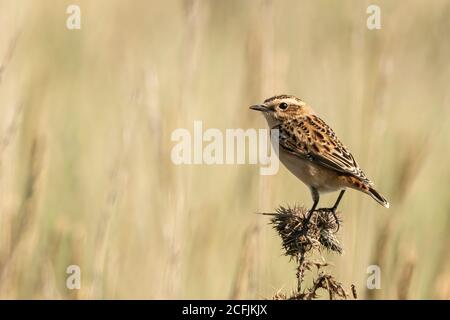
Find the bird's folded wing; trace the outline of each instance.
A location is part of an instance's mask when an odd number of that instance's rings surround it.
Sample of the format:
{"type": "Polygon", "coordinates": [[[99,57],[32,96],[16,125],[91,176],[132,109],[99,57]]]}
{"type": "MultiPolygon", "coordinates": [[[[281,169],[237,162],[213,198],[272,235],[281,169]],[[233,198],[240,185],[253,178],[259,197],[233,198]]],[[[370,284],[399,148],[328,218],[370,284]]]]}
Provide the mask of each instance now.
{"type": "Polygon", "coordinates": [[[290,153],[300,157],[317,163],[323,166],[333,170],[354,176],[371,185],[372,183],[365,175],[359,167],[353,156],[339,140],[331,128],[322,120],[316,116],[305,116],[279,125],[276,127],[279,131],[280,146],[285,150],[290,153]]]}

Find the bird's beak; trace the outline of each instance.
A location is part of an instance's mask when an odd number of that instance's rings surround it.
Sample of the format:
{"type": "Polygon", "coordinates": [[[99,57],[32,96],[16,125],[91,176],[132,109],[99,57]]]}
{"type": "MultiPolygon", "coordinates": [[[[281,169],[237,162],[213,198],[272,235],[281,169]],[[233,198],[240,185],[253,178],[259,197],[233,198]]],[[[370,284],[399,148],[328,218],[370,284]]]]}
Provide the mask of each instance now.
{"type": "Polygon", "coordinates": [[[251,108],[249,109],[263,112],[267,112],[270,111],[266,105],[262,104],[258,105],[255,105],[249,107],[251,108]]]}

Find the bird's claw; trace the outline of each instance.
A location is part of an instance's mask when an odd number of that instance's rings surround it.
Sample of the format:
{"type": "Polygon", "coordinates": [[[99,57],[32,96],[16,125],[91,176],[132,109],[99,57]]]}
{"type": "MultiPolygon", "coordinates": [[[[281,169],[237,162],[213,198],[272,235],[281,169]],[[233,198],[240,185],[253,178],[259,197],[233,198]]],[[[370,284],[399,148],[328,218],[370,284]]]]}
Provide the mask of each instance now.
{"type": "MultiPolygon", "coordinates": [[[[337,208],[333,207],[331,208],[326,208],[326,210],[332,214],[335,221],[337,227],[334,233],[337,233],[340,229],[340,222],[336,214],[337,208]]],[[[306,217],[304,220],[303,224],[303,228],[306,230],[308,230],[310,218],[312,217],[312,214],[317,210],[309,210],[307,213],[306,217]]],[[[319,209],[322,210],[324,209],[319,209]]]]}
{"type": "Polygon", "coordinates": [[[340,228],[340,223],[338,218],[336,214],[336,212],[337,208],[333,207],[334,208],[329,208],[329,210],[332,214],[334,218],[335,222],[337,226],[336,230],[335,231],[336,234],[339,230],[340,228]]]}

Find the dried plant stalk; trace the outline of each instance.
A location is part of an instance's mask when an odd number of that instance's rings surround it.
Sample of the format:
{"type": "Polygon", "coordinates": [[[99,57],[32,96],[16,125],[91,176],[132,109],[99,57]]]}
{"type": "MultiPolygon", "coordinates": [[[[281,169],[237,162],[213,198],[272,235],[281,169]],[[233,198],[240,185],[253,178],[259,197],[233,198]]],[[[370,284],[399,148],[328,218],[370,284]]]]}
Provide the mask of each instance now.
{"type": "Polygon", "coordinates": [[[297,263],[297,288],[288,296],[283,293],[279,292],[272,298],[279,300],[311,300],[319,297],[318,291],[322,289],[328,293],[329,299],[346,299],[350,296],[345,290],[340,282],[324,270],[328,265],[322,255],[323,249],[342,254],[343,248],[336,235],[336,231],[340,222],[339,216],[337,216],[338,222],[332,213],[329,209],[319,209],[311,213],[312,215],[309,220],[307,218],[309,214],[307,209],[299,206],[289,207],[280,206],[275,213],[263,213],[272,216],[271,223],[273,227],[282,239],[282,246],[285,254],[297,263]],[[306,272],[312,272],[316,269],[317,273],[310,288],[303,288],[304,280],[306,272]],[[321,259],[318,261],[313,259],[314,253],[318,253],[321,259]]]}

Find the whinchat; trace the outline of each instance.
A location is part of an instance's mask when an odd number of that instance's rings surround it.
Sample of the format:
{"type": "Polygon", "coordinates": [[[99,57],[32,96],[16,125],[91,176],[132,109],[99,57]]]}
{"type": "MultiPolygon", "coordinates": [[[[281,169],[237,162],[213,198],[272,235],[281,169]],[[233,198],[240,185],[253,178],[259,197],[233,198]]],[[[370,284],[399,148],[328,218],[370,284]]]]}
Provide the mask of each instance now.
{"type": "Polygon", "coordinates": [[[312,108],[299,98],[289,95],[278,95],[265,100],[262,104],[251,106],[250,109],[262,112],[266,119],[270,129],[279,129],[279,157],[281,161],[288,169],[292,173],[309,187],[313,201],[309,216],[317,207],[321,193],[325,193],[340,190],[339,195],[333,207],[329,208],[334,215],[346,189],[351,188],[368,194],[380,204],[387,208],[389,207],[388,201],[374,189],[373,184],[365,175],[352,155],[330,127],[320,118],[316,115],[312,108]]]}

